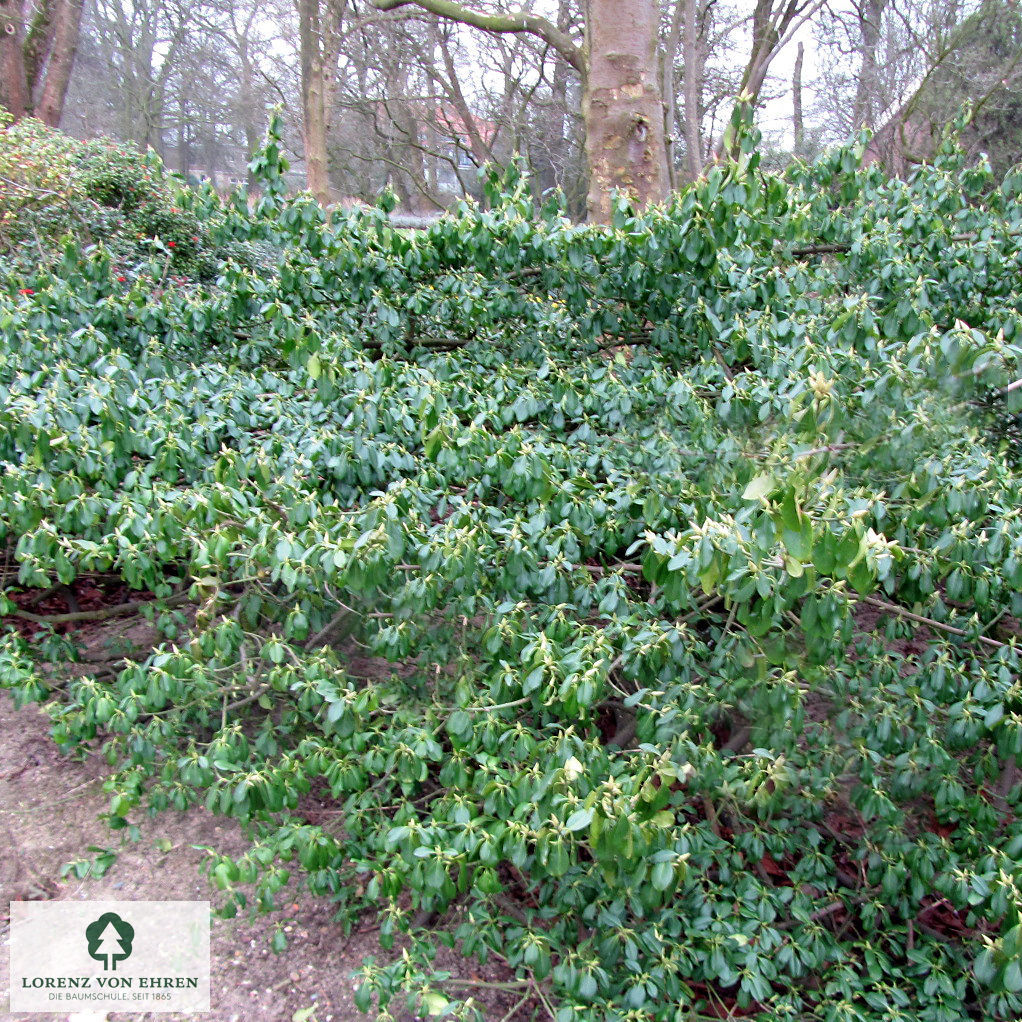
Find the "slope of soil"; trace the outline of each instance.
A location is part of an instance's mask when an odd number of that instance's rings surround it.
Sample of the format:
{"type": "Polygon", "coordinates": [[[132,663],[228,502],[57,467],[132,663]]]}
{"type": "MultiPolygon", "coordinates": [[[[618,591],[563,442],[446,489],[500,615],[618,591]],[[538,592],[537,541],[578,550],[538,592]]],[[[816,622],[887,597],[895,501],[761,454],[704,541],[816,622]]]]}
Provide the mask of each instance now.
{"type": "MultiPolygon", "coordinates": [[[[50,1022],[137,1019],[171,1020],[185,1017],[171,1014],[12,1015],[8,1010],[9,901],[31,899],[72,900],[216,900],[216,894],[199,871],[204,845],[239,854],[246,845],[236,824],[195,808],[183,813],[166,813],[142,825],[141,841],[124,843],[97,818],[107,803],[101,787],[105,764],[94,755],[82,762],[60,753],[48,735],[48,719],[33,706],[17,711],[7,693],[0,693],[0,944],[0,1018],[29,1022],[50,1022]],[[105,875],[97,879],[60,878],[62,864],[86,856],[89,845],[114,849],[118,858],[105,875]]],[[[212,1011],[199,1017],[209,1022],[290,1022],[294,1013],[315,1006],[311,1022],[366,1019],[352,1004],[357,982],[352,976],[367,954],[384,961],[399,952],[380,949],[371,921],[347,938],[328,903],[298,893],[283,910],[289,947],[281,956],[269,950],[269,940],[281,916],[212,920],[212,1011]]],[[[513,1004],[503,991],[481,990],[487,1017],[499,1021],[513,1004]]],[[[467,979],[479,978],[477,964],[441,950],[438,957],[445,967],[467,979]]]]}

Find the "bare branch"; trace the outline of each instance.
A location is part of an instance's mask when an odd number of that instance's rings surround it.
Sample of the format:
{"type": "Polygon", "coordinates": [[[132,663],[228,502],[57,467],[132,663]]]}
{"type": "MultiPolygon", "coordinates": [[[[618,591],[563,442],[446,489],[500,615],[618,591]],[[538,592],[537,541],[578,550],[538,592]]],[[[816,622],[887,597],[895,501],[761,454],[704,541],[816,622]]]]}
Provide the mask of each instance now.
{"type": "Polygon", "coordinates": [[[372,6],[381,11],[389,11],[411,5],[416,6],[440,17],[459,22],[492,34],[521,33],[538,36],[558,51],[571,66],[584,76],[587,72],[587,62],[584,48],[575,43],[572,38],[544,17],[522,10],[500,15],[493,15],[477,11],[450,0],[368,0],[372,6]]]}

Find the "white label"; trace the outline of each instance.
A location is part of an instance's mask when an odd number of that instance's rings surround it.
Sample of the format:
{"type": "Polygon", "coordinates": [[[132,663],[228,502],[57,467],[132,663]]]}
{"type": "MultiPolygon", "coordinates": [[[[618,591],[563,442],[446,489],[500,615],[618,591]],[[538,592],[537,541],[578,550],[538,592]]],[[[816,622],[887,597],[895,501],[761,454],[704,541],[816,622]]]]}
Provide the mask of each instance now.
{"type": "Polygon", "coordinates": [[[210,999],[209,902],[194,901],[48,902],[11,902],[11,984],[10,1007],[13,1012],[162,1012],[209,1011],[210,999]]]}

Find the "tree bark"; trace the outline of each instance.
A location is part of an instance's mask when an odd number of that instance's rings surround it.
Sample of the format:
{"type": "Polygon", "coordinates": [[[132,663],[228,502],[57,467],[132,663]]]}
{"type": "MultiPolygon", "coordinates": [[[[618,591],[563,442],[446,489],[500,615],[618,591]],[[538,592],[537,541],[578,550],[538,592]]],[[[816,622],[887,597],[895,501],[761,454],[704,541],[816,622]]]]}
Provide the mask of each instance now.
{"type": "Polygon", "coordinates": [[[328,167],[327,141],[334,80],[338,55],[337,41],[348,0],[298,0],[299,32],[303,113],[303,143],[306,165],[307,187],[319,201],[327,205],[331,200],[328,167]]]}
{"type": "Polygon", "coordinates": [[[640,207],[666,199],[669,191],[662,98],[658,74],[657,55],[659,20],[658,5],[651,0],[591,0],[587,27],[589,68],[584,81],[583,104],[590,183],[587,205],[591,222],[608,223],[612,213],[612,190],[628,191],[640,207]]]}
{"type": "Polygon", "coordinates": [[[676,187],[676,146],[677,100],[674,69],[677,52],[681,38],[681,29],[685,0],[677,0],[674,6],[665,43],[661,55],[661,86],[663,101],[665,133],[665,150],[667,163],[669,188],[672,192],[676,187]]]}
{"type": "Polygon", "coordinates": [[[702,76],[703,57],[697,24],[697,0],[680,0],[684,5],[684,40],[683,44],[684,76],[683,92],[687,174],[690,181],[694,181],[701,175],[703,164],[700,92],[702,76]]]}
{"type": "Polygon", "coordinates": [[[57,10],[53,39],[40,98],[35,108],[35,115],[45,123],[53,127],[59,126],[70,80],[78,45],[83,6],[83,0],[61,0],[57,10]]]}
{"type": "Polygon", "coordinates": [[[802,155],[804,147],[804,130],[802,96],[802,71],[804,52],[804,43],[799,42],[797,50],[797,56],[793,72],[792,92],[793,96],[793,121],[794,147],[796,154],[802,155]]]}
{"type": "Polygon", "coordinates": [[[29,112],[30,104],[23,50],[24,25],[20,0],[0,0],[0,103],[18,120],[29,112]]]}
{"type": "Polygon", "coordinates": [[[874,123],[879,112],[879,80],[877,58],[877,50],[880,37],[881,23],[887,0],[862,0],[857,13],[859,25],[859,41],[861,61],[852,112],[852,129],[858,131],[864,124],[871,128],[881,127],[874,123]]]}
{"type": "Polygon", "coordinates": [[[771,60],[780,40],[780,33],[774,21],[773,0],[758,0],[753,15],[752,38],[752,51],[741,81],[739,95],[746,95],[754,103],[758,100],[771,60]]]}
{"type": "Polygon", "coordinates": [[[0,102],[17,120],[28,115],[35,115],[53,128],[59,125],[78,43],[83,0],[48,0],[37,7],[30,25],[26,27],[21,0],[0,0],[0,102]]]}
{"type": "Polygon", "coordinates": [[[41,0],[34,8],[31,20],[25,27],[22,48],[26,86],[30,107],[32,98],[36,95],[54,38],[57,15],[58,0],[41,0]]]}

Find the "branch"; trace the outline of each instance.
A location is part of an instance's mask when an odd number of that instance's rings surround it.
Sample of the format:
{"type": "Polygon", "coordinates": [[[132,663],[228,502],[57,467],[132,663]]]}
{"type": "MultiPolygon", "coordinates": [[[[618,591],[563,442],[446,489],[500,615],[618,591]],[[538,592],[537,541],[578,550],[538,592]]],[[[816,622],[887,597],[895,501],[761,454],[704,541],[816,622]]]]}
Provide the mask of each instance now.
{"type": "Polygon", "coordinates": [[[492,15],[477,11],[450,0],[368,0],[377,10],[385,12],[412,5],[444,18],[474,27],[492,34],[515,33],[531,34],[539,37],[559,52],[565,60],[583,76],[587,74],[587,63],[585,50],[576,44],[567,33],[562,31],[544,17],[522,10],[500,15],[492,15]]]}
{"type": "MultiPolygon", "coordinates": [[[[799,258],[807,256],[848,252],[851,248],[851,243],[836,242],[832,243],[823,243],[792,249],[790,254],[794,258],[799,258]]],[[[951,243],[960,243],[977,240],[978,232],[965,232],[953,235],[947,240],[951,243]]],[[[1022,229],[1014,229],[1006,232],[1004,236],[1009,238],[1022,236],[1022,229]]]]}
{"type": "Polygon", "coordinates": [[[920,624],[952,634],[968,638],[993,648],[1007,648],[1008,644],[987,637],[981,634],[974,637],[966,630],[911,612],[893,603],[866,596],[854,596],[853,598],[881,610],[920,624]]]}
{"type": "Polygon", "coordinates": [[[11,610],[8,615],[46,624],[55,624],[98,621],[117,616],[136,613],[145,606],[161,603],[166,607],[178,605],[188,600],[188,592],[185,590],[165,599],[143,600],[119,604],[95,610],[51,615],[40,615],[19,609],[11,610]]]}

